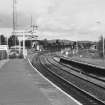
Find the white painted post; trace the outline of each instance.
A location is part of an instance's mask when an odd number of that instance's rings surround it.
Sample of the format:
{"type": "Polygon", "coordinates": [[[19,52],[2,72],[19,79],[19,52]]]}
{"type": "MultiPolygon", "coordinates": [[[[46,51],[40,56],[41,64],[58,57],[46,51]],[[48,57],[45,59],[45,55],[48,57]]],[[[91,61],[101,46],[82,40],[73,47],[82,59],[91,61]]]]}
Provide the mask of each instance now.
{"type": "Polygon", "coordinates": [[[7,60],[9,57],[9,51],[8,40],[8,36],[7,38],[7,60]]]}
{"type": "Polygon", "coordinates": [[[21,41],[19,39],[19,55],[21,51],[21,41]]]}
{"type": "Polygon", "coordinates": [[[103,57],[104,59],[104,55],[105,49],[104,50],[105,45],[104,44],[105,44],[104,39],[104,33],[103,35],[103,57]]]}
{"type": "Polygon", "coordinates": [[[23,31],[23,55],[25,59],[25,33],[23,31]]]}

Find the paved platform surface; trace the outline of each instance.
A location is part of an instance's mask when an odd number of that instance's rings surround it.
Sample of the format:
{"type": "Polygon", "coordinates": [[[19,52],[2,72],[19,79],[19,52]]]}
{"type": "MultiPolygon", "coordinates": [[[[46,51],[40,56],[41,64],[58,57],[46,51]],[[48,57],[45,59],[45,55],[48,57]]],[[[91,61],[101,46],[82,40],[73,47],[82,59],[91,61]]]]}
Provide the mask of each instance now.
{"type": "Polygon", "coordinates": [[[68,58],[78,61],[87,63],[101,67],[104,67],[105,69],[105,59],[98,59],[92,58],[88,58],[82,57],[74,56],[72,57],[68,57],[68,58]]]}
{"type": "Polygon", "coordinates": [[[40,76],[30,65],[28,62],[28,61],[21,59],[12,59],[14,60],[9,60],[0,70],[0,105],[77,105],[77,103],[76,103],[72,100],[66,96],[64,94],[54,87],[40,76]]]}
{"type": "Polygon", "coordinates": [[[6,59],[4,60],[0,60],[0,67],[1,69],[3,65],[4,66],[9,60],[10,59],[6,59]]]}

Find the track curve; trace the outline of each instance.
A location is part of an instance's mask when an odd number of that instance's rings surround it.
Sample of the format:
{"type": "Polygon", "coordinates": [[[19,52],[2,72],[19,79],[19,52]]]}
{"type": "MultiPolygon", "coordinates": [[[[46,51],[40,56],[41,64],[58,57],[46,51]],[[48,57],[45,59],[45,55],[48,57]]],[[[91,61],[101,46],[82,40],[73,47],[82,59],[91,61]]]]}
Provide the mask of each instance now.
{"type": "Polygon", "coordinates": [[[56,65],[55,67],[52,61],[51,63],[51,59],[50,61],[48,55],[44,54],[44,55],[40,53],[39,52],[36,56],[35,54],[34,60],[33,58],[32,64],[44,75],[49,79],[56,84],[62,89],[72,96],[74,97],[82,103],[84,104],[82,105],[104,105],[105,103],[103,102],[105,102],[104,98],[105,100],[105,95],[100,94],[104,92],[104,94],[105,94],[104,89],[101,89],[101,92],[99,92],[98,92],[99,97],[98,98],[96,94],[98,93],[95,94],[96,95],[92,94],[93,89],[94,91],[95,93],[98,90],[100,90],[99,87],[91,86],[91,89],[90,86],[89,82],[87,86],[85,82],[85,85],[83,83],[84,80],[82,80],[79,78],[73,76],[73,75],[66,72],[66,73],[64,73],[65,71],[63,69],[65,68],[63,68],[62,71],[60,67],[56,65]],[[83,84],[85,89],[86,88],[88,87],[88,90],[91,90],[89,91],[87,91],[82,88],[83,84]],[[72,83],[71,81],[72,79],[72,83]],[[80,84],[81,86],[79,86],[80,84]]]}

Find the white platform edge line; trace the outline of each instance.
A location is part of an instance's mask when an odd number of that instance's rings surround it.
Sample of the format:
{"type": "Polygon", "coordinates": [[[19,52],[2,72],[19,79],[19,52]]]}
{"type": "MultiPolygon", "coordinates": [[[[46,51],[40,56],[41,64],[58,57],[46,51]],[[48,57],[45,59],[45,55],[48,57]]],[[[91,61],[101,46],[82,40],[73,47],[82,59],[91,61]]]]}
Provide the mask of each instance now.
{"type": "Polygon", "coordinates": [[[43,77],[41,78],[43,78],[56,88],[59,90],[71,99],[79,105],[84,105],[78,101],[74,98],[65,92],[60,88],[48,79],[35,68],[31,63],[29,59],[28,60],[28,61],[32,68],[41,76],[43,77]]]}

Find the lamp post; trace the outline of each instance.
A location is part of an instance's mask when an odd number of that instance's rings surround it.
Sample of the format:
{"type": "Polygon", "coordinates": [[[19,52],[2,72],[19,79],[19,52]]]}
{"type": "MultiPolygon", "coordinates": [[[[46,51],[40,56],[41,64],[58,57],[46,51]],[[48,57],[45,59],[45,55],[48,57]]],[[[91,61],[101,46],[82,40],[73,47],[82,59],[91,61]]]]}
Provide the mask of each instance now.
{"type": "Polygon", "coordinates": [[[104,44],[105,44],[104,39],[104,34],[103,36],[103,59],[105,56],[104,52],[105,54],[105,48],[104,50],[105,45],[104,44]]]}
{"type": "MultiPolygon", "coordinates": [[[[104,50],[105,46],[104,35],[103,33],[102,36],[103,37],[102,40],[102,44],[103,54],[103,58],[105,58],[105,48],[104,50]]],[[[102,25],[101,21],[96,21],[96,23],[100,25],[101,23],[102,25]]]]}

